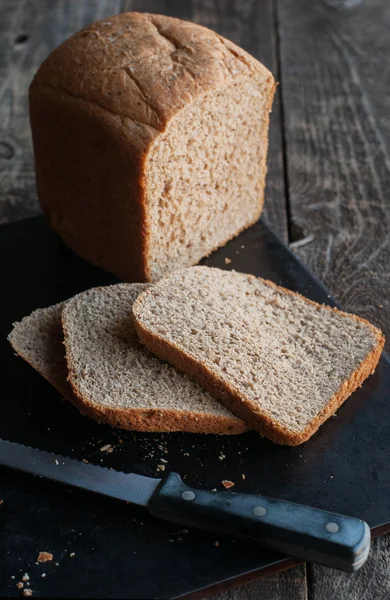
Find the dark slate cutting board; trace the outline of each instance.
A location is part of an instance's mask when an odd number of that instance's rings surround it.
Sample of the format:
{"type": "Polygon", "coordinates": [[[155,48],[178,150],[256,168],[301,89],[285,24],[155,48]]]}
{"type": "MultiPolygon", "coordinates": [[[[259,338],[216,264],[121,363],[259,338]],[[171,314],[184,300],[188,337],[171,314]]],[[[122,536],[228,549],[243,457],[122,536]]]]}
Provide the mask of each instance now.
{"type": "MultiPolygon", "coordinates": [[[[277,446],[253,433],[230,437],[187,434],[140,434],[111,429],[82,416],[20,358],[15,357],[6,339],[12,323],[35,309],[63,300],[91,286],[114,283],[116,279],[73,255],[49,229],[40,217],[0,227],[1,282],[2,286],[0,320],[0,398],[2,404],[0,434],[3,438],[122,470],[158,477],[157,466],[164,457],[167,469],[179,472],[190,486],[222,489],[221,480],[228,479],[235,483],[235,491],[266,494],[366,519],[377,535],[390,529],[390,401],[390,363],[385,356],[376,372],[364,385],[310,441],[296,448],[277,446]],[[99,450],[104,444],[112,444],[114,450],[110,455],[99,450]]],[[[238,577],[258,575],[290,566],[292,561],[263,549],[202,532],[187,531],[154,519],[141,509],[1,468],[0,481],[0,596],[20,596],[15,584],[27,571],[35,597],[71,598],[172,598],[197,592],[203,597],[211,591],[206,589],[222,582],[232,585],[238,577]],[[38,551],[51,551],[55,557],[52,563],[36,565],[38,551]]],[[[209,258],[207,264],[246,272],[265,277],[318,301],[334,305],[327,292],[261,222],[209,258]]]]}

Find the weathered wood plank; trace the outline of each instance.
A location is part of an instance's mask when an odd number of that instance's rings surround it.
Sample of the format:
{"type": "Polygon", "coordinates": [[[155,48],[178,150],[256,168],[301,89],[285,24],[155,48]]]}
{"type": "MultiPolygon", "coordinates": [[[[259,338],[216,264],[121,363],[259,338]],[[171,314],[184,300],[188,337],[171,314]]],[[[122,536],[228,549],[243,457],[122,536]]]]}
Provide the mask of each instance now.
{"type": "Polygon", "coordinates": [[[306,581],[306,573],[305,568],[301,566],[288,571],[271,575],[266,578],[212,597],[216,600],[307,600],[306,581]]]}
{"type": "MultiPolygon", "coordinates": [[[[386,69],[390,47],[390,4],[384,0],[378,0],[338,10],[322,2],[307,0],[278,0],[278,24],[280,37],[281,81],[285,132],[289,206],[291,221],[290,231],[295,239],[313,234],[315,239],[295,251],[318,277],[322,279],[346,309],[366,317],[383,328],[388,337],[390,332],[390,246],[390,197],[388,191],[390,184],[390,123],[387,104],[390,91],[390,83],[386,69]]],[[[308,567],[309,597],[313,600],[336,598],[384,600],[390,596],[390,547],[389,536],[374,542],[370,560],[362,570],[351,576],[315,566],[308,567]]]]}
{"type": "Polygon", "coordinates": [[[387,600],[390,596],[390,536],[386,536],[381,538],[377,538],[372,544],[371,554],[367,562],[360,570],[353,574],[348,574],[332,570],[328,568],[316,566],[311,572],[310,580],[309,597],[310,600],[329,600],[330,598],[346,600],[387,600]]]}
{"type": "Polygon", "coordinates": [[[0,65],[0,223],[31,216],[39,211],[36,198],[31,139],[28,118],[28,106],[27,99],[29,83],[39,65],[49,53],[55,47],[71,34],[94,20],[119,11],[121,4],[119,0],[79,0],[75,3],[64,0],[9,0],[0,3],[0,38],[1,42],[0,65]]]}
{"type": "Polygon", "coordinates": [[[390,4],[384,0],[374,0],[343,11],[333,9],[320,2],[308,0],[279,0],[279,22],[281,42],[282,88],[285,119],[290,210],[293,224],[304,236],[314,234],[315,240],[296,251],[306,264],[324,281],[346,309],[368,318],[390,333],[390,279],[388,266],[390,262],[390,197],[388,191],[390,184],[390,122],[382,104],[390,92],[390,81],[384,75],[390,49],[390,4]]]}

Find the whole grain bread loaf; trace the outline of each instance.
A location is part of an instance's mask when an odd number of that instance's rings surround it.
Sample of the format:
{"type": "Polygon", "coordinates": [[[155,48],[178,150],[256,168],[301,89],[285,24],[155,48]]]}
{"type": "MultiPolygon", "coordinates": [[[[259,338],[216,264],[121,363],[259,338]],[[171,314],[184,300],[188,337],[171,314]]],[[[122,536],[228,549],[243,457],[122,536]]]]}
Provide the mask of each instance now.
{"type": "Polygon", "coordinates": [[[250,426],[278,444],[297,445],[309,439],[318,428],[375,369],[384,345],[384,338],[381,331],[363,319],[314,302],[270,282],[245,274],[204,267],[194,267],[179,271],[142,293],[133,306],[136,330],[142,342],[159,357],[167,360],[200,383],[215,397],[250,426]]]}
{"type": "Polygon", "coordinates": [[[170,271],[194,264],[258,219],[263,205],[268,137],[269,114],[275,89],[274,79],[266,68],[241,48],[207,28],[170,17],[150,14],[126,13],[99,21],[77,33],[52,52],[39,69],[30,87],[30,115],[35,158],[38,195],[42,209],[51,225],[76,253],[127,281],[154,281],[170,271]]]}

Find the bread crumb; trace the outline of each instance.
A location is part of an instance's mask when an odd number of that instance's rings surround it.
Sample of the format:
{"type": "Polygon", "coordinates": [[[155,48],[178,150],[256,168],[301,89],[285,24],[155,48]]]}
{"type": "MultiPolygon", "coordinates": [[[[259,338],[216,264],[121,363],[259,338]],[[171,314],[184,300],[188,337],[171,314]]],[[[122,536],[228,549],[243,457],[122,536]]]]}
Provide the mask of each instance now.
{"type": "Polygon", "coordinates": [[[1,499],[0,500],[0,505],[2,505],[4,501],[1,499]]]}
{"type": "Polygon", "coordinates": [[[82,463],[83,462],[87,464],[89,464],[89,461],[85,459],[82,459],[82,463]]]}
{"type": "Polygon", "coordinates": [[[112,447],[111,444],[107,444],[103,446],[100,449],[101,452],[108,452],[112,451],[112,447]]]}
{"type": "Polygon", "coordinates": [[[59,462],[56,458],[55,461],[54,461],[57,466],[59,463],[59,462]]]}
{"type": "Polygon", "coordinates": [[[44,551],[40,551],[38,555],[37,560],[38,563],[42,563],[46,562],[54,560],[53,559],[53,554],[49,552],[44,551]]]}
{"type": "Polygon", "coordinates": [[[119,444],[123,444],[123,439],[120,439],[118,440],[119,444]]]}
{"type": "Polygon", "coordinates": [[[215,488],[211,489],[211,492],[217,492],[217,490],[218,489],[215,488]]]}
{"type": "Polygon", "coordinates": [[[219,460],[224,460],[226,457],[222,452],[219,457],[218,456],[219,460]]]}
{"type": "Polygon", "coordinates": [[[245,474],[242,474],[242,479],[245,480],[246,478],[245,474]]]}
{"type": "Polygon", "coordinates": [[[161,462],[166,464],[168,461],[166,459],[162,458],[160,458],[160,460],[161,462]]]}
{"type": "Polygon", "coordinates": [[[46,577],[46,573],[42,573],[41,576],[42,578],[46,577]]]}
{"type": "Polygon", "coordinates": [[[25,582],[30,580],[30,578],[28,574],[29,573],[25,573],[22,578],[22,581],[25,582]]]}
{"type": "Polygon", "coordinates": [[[25,589],[23,592],[23,596],[26,597],[31,597],[33,593],[31,589],[25,589]]]}
{"type": "Polygon", "coordinates": [[[157,470],[160,471],[165,471],[165,466],[164,464],[160,464],[158,465],[157,466],[157,470]]]}
{"type": "Polygon", "coordinates": [[[17,584],[16,582],[16,586],[18,589],[22,589],[24,586],[24,585],[20,580],[17,584]]]}
{"type": "Polygon", "coordinates": [[[225,264],[230,264],[232,262],[230,258],[226,257],[224,260],[225,264]]]}
{"type": "Polygon", "coordinates": [[[222,484],[226,489],[228,489],[234,486],[235,485],[232,481],[226,480],[224,480],[223,479],[222,484]]]}
{"type": "Polygon", "coordinates": [[[15,579],[15,576],[13,575],[9,578],[14,579],[15,579]]]}
{"type": "Polygon", "coordinates": [[[220,543],[219,545],[219,541],[215,541],[214,545],[217,547],[219,547],[220,543]]]}
{"type": "Polygon", "coordinates": [[[75,558],[75,552],[71,552],[69,555],[69,557],[73,558],[74,556],[75,558]]]}

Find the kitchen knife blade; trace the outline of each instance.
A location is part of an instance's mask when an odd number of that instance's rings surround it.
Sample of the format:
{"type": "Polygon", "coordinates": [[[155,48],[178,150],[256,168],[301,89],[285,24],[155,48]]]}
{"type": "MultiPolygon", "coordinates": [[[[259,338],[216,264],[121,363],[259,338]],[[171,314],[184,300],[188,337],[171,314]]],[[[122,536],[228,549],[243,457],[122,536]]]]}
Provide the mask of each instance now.
{"type": "Polygon", "coordinates": [[[0,439],[0,464],[82,489],[146,507],[153,516],[185,526],[223,534],[254,542],[294,557],[351,572],[361,567],[368,557],[370,546],[370,530],[367,524],[362,520],[259,495],[242,494],[231,492],[213,492],[188,488],[176,473],[167,473],[161,480],[130,473],[129,474],[82,462],[0,439]]]}

